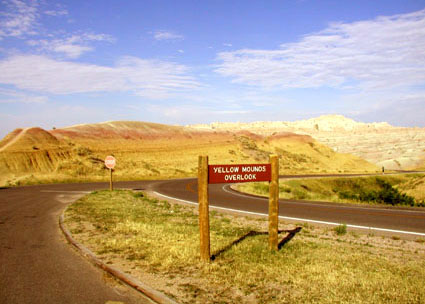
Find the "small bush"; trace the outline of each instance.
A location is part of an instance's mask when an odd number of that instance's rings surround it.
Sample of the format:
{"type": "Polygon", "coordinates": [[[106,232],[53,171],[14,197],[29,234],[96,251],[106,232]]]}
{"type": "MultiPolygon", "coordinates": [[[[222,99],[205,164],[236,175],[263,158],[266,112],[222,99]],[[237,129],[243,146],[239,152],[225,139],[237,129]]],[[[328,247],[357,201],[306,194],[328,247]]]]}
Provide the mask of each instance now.
{"type": "Polygon", "coordinates": [[[300,200],[304,199],[308,199],[308,194],[305,192],[299,189],[294,189],[292,192],[293,195],[295,199],[300,199],[300,200]]]}
{"type": "Polygon", "coordinates": [[[269,184],[267,183],[254,183],[253,186],[253,190],[257,193],[268,193],[269,191],[269,184]]]}
{"type": "Polygon", "coordinates": [[[345,235],[347,232],[347,228],[346,224],[342,224],[338,226],[333,229],[337,235],[345,235]]]}
{"type": "Polygon", "coordinates": [[[145,195],[141,192],[134,192],[132,193],[133,197],[138,198],[143,198],[144,196],[145,195]]]}
{"type": "Polygon", "coordinates": [[[288,187],[279,187],[279,192],[286,193],[291,193],[292,189],[288,187]]]}

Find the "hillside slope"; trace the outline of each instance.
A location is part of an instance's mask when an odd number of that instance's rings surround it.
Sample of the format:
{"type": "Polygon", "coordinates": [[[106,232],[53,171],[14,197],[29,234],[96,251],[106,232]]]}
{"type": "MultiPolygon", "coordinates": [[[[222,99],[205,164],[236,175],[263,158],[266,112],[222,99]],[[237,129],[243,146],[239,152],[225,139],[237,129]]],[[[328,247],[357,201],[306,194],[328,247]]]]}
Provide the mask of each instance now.
{"type": "Polygon", "coordinates": [[[62,144],[57,138],[50,133],[40,128],[28,128],[24,129],[16,129],[5,137],[0,143],[0,183],[6,179],[15,176],[25,176],[29,173],[48,172],[53,172],[58,165],[63,161],[69,158],[72,154],[67,147],[62,144]]]}
{"type": "Polygon", "coordinates": [[[11,132],[0,144],[4,148],[0,153],[1,176],[5,177],[4,183],[12,184],[17,182],[106,180],[109,175],[103,164],[104,158],[111,153],[117,160],[115,175],[118,179],[135,179],[197,176],[198,155],[209,155],[210,164],[237,163],[253,163],[268,162],[270,154],[275,153],[280,156],[280,173],[349,172],[377,172],[377,167],[355,156],[337,153],[331,149],[319,143],[309,136],[286,132],[269,135],[261,135],[246,131],[233,132],[229,131],[201,130],[193,128],[138,122],[119,121],[74,126],[50,131],[34,128],[11,132]]]}
{"type": "Polygon", "coordinates": [[[332,148],[337,152],[348,153],[358,156],[371,162],[380,167],[383,166],[388,169],[410,169],[414,168],[425,167],[425,128],[414,128],[394,127],[385,122],[375,123],[364,123],[358,122],[340,115],[327,115],[316,118],[292,122],[264,122],[242,123],[215,123],[207,125],[195,125],[190,127],[200,130],[217,130],[221,131],[232,130],[244,130],[258,134],[267,135],[279,132],[290,132],[309,135],[318,141],[332,148]]]}
{"type": "Polygon", "coordinates": [[[5,151],[12,152],[37,150],[42,149],[44,150],[59,147],[60,143],[57,138],[50,133],[40,128],[35,128],[17,129],[7,135],[0,143],[0,152],[5,151]]]}

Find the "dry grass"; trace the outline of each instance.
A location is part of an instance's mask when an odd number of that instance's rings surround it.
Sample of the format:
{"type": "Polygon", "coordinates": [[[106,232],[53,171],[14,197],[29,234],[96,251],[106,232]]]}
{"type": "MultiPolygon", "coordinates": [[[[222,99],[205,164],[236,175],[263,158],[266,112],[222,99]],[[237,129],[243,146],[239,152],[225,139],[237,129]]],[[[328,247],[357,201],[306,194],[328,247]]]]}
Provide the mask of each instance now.
{"type": "Polygon", "coordinates": [[[411,178],[407,180],[401,182],[398,186],[399,189],[405,193],[409,195],[414,197],[419,200],[425,201],[425,176],[423,175],[416,175],[411,178]]]}
{"type": "MultiPolygon", "coordinates": [[[[213,262],[205,264],[199,261],[199,242],[198,219],[194,208],[148,198],[139,193],[127,191],[103,191],[86,196],[70,206],[66,213],[66,223],[76,238],[100,256],[105,262],[119,267],[183,303],[407,303],[423,303],[425,299],[425,246],[422,240],[412,241],[355,234],[351,232],[339,235],[331,229],[319,228],[306,224],[279,252],[270,252],[267,247],[267,235],[258,234],[248,237],[221,254],[213,262]]],[[[211,231],[212,253],[222,249],[250,231],[267,231],[266,220],[234,216],[211,212],[211,231]]],[[[294,225],[280,222],[279,229],[295,229],[294,225]]]]}

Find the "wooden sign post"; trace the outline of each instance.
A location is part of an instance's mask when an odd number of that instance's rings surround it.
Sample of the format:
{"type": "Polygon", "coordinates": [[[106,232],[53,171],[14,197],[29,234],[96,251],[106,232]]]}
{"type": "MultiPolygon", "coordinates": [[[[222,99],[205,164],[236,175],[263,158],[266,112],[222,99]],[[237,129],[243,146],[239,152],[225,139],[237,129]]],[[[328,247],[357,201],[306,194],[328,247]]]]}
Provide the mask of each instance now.
{"type": "Polygon", "coordinates": [[[107,156],[105,159],[105,165],[110,171],[110,191],[114,190],[113,189],[112,174],[114,166],[115,168],[116,163],[116,159],[112,156],[107,156]]]}
{"type": "Polygon", "coordinates": [[[210,261],[210,239],[209,216],[209,207],[208,184],[208,156],[199,156],[198,171],[198,192],[199,214],[200,238],[200,250],[201,260],[206,261],[210,261]]]}
{"type": "Polygon", "coordinates": [[[113,181],[112,174],[113,170],[114,169],[110,168],[110,191],[113,191],[113,181]]]}
{"type": "Polygon", "coordinates": [[[270,250],[278,250],[278,221],[279,207],[278,203],[279,195],[279,170],[278,155],[270,155],[271,169],[271,180],[269,184],[269,246],[270,250]]]}
{"type": "Polygon", "coordinates": [[[208,165],[208,156],[199,156],[198,169],[198,192],[199,214],[200,238],[200,246],[201,260],[206,261],[210,261],[210,240],[209,211],[208,184],[225,183],[233,183],[252,182],[269,181],[269,236],[269,246],[270,250],[278,250],[278,216],[279,210],[278,206],[279,184],[279,164],[277,155],[270,155],[270,164],[222,165],[208,165]]]}

